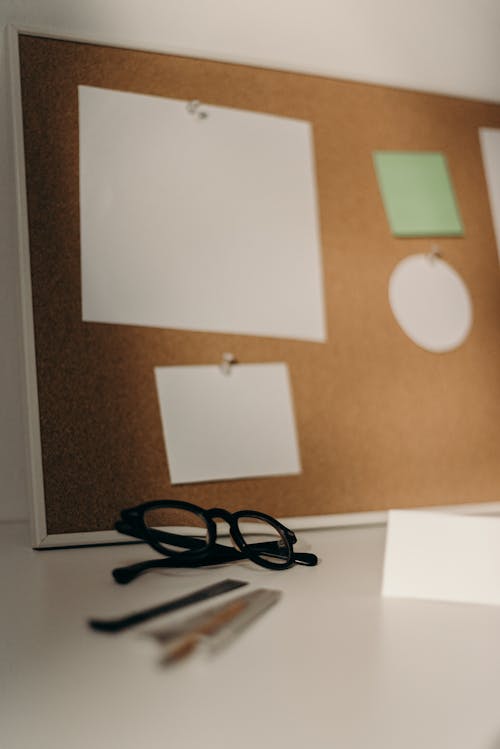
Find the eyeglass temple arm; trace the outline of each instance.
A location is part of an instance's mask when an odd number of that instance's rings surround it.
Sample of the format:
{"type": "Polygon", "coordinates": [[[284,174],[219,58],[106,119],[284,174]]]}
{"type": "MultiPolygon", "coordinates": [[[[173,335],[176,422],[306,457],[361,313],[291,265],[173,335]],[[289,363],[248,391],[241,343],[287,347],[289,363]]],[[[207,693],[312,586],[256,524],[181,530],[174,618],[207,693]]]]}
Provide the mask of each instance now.
{"type": "Polygon", "coordinates": [[[296,563],[308,566],[316,566],[318,563],[318,558],[315,554],[304,552],[294,552],[294,560],[296,563]]]}
{"type": "MultiPolygon", "coordinates": [[[[149,560],[131,565],[113,569],[112,573],[115,580],[121,584],[126,584],[130,582],[146,570],[154,568],[198,567],[239,560],[247,556],[234,549],[227,547],[221,547],[209,556],[205,559],[197,560],[188,560],[181,557],[149,560]]],[[[309,553],[300,553],[294,553],[294,559],[295,563],[309,566],[314,566],[318,563],[318,559],[316,555],[309,553]]],[[[276,558],[281,555],[275,554],[276,558]]]]}
{"type": "Polygon", "coordinates": [[[157,568],[196,567],[208,564],[213,564],[213,560],[209,562],[201,560],[196,562],[190,561],[182,561],[177,558],[164,558],[160,559],[149,560],[126,566],[113,569],[112,574],[116,582],[122,584],[126,584],[130,582],[138,576],[147,570],[157,568]]]}
{"type": "Polygon", "coordinates": [[[130,582],[147,569],[158,567],[164,567],[167,560],[161,559],[157,560],[151,560],[113,569],[112,574],[116,582],[120,584],[126,584],[130,582]]]}
{"type": "Polygon", "coordinates": [[[112,570],[112,574],[116,582],[122,584],[126,584],[130,582],[143,572],[149,569],[156,568],[176,568],[197,567],[213,565],[244,559],[247,556],[230,547],[220,547],[220,549],[213,550],[211,554],[204,559],[192,559],[186,558],[181,554],[174,557],[167,557],[159,559],[148,560],[127,566],[116,568],[112,570]]]}
{"type": "MultiPolygon", "coordinates": [[[[176,534],[158,529],[153,529],[150,533],[154,536],[156,540],[163,540],[171,543],[175,543],[191,550],[203,547],[205,543],[203,540],[179,534],[176,534]]],[[[279,552],[283,547],[279,541],[265,541],[263,542],[249,543],[246,547],[256,551],[262,551],[271,554],[273,551],[278,552],[275,556],[283,556],[279,552]]],[[[303,564],[314,565],[318,560],[315,554],[296,552],[293,557],[303,564]]],[[[228,552],[233,552],[231,548],[224,545],[215,543],[212,548],[221,552],[223,556],[228,552]]]]}
{"type": "MultiPolygon", "coordinates": [[[[181,534],[176,534],[156,528],[149,530],[149,533],[155,540],[168,542],[185,548],[191,550],[202,548],[205,544],[204,540],[181,534]]],[[[143,534],[133,528],[131,524],[119,520],[115,525],[115,529],[124,534],[133,536],[135,538],[147,541],[143,534]]],[[[270,553],[273,551],[279,551],[281,547],[279,541],[267,541],[250,544],[247,546],[253,550],[261,550],[270,553]]],[[[296,553],[294,556],[300,563],[312,565],[318,561],[316,555],[296,553]],[[312,561],[313,557],[316,561],[312,561]]],[[[233,551],[228,547],[216,543],[213,548],[218,551],[222,552],[227,559],[226,551],[233,551]]]]}

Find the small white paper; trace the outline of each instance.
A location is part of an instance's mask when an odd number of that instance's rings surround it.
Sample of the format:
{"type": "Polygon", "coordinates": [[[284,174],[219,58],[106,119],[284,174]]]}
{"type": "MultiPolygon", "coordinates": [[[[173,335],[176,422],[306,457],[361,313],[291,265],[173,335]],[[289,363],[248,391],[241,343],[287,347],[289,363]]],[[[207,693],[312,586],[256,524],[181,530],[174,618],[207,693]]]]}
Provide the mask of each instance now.
{"type": "Polygon", "coordinates": [[[445,261],[429,253],[410,255],[398,263],[391,275],[389,283],[389,300],[392,311],[400,327],[415,344],[431,352],[440,353],[455,349],[463,343],[469,334],[472,324],[472,304],[468,290],[460,275],[445,261]]]}
{"type": "Polygon", "coordinates": [[[498,253],[500,258],[500,129],[486,128],[480,128],[479,132],[482,155],[489,197],[490,207],[492,215],[497,244],[498,253]]]}
{"type": "Polygon", "coordinates": [[[388,519],[382,592],[385,596],[500,605],[500,517],[459,515],[451,513],[414,510],[395,510],[388,513],[388,519]]]}
{"type": "Polygon", "coordinates": [[[325,341],[326,334],[312,129],[307,121],[204,104],[199,110],[208,115],[204,120],[188,110],[186,101],[90,87],[79,85],[80,195],[83,320],[87,321],[325,341]]]}
{"type": "Polygon", "coordinates": [[[225,374],[219,366],[176,366],[155,368],[155,372],[170,478],[173,484],[301,473],[301,468],[288,369],[285,363],[235,365],[225,374]]]}

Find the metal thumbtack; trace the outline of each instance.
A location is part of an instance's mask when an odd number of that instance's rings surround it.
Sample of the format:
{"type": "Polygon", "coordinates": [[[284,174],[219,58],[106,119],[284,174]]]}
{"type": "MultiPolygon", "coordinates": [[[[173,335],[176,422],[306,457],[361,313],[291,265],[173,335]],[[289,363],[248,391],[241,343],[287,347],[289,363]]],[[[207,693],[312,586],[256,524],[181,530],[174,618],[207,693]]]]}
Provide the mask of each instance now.
{"type": "Polygon", "coordinates": [[[428,252],[428,257],[429,257],[431,261],[433,261],[437,258],[442,260],[442,253],[438,245],[436,244],[432,244],[431,247],[429,254],[428,252]]]}
{"type": "Polygon", "coordinates": [[[233,365],[237,363],[236,357],[231,353],[223,353],[222,358],[220,365],[221,372],[225,375],[230,375],[231,371],[233,365]]]}
{"type": "Polygon", "coordinates": [[[188,112],[195,117],[200,120],[206,119],[209,113],[204,110],[200,110],[201,102],[198,100],[192,100],[187,103],[186,107],[188,112]]]}

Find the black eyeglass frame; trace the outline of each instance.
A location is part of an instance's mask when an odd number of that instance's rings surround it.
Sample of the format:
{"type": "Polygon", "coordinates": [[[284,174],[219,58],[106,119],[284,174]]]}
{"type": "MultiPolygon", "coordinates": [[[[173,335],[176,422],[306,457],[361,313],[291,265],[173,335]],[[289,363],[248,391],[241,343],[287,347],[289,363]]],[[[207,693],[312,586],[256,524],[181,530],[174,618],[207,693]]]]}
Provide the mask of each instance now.
{"type": "Polygon", "coordinates": [[[279,570],[287,569],[297,563],[311,566],[317,564],[317,557],[313,554],[294,552],[293,547],[297,540],[294,532],[268,514],[253,510],[243,510],[233,513],[221,508],[204,509],[197,505],[179,500],[154,500],[120,511],[121,519],[114,525],[118,532],[146,541],[154,550],[163,555],[166,559],[154,560],[113,570],[113,575],[118,582],[128,582],[141,572],[152,567],[194,567],[229,562],[247,558],[266,569],[279,570]],[[205,540],[182,534],[177,534],[158,528],[151,528],[146,525],[145,516],[148,511],[161,509],[183,510],[191,513],[202,519],[208,536],[205,540]],[[279,541],[269,541],[252,544],[247,542],[239,529],[238,522],[242,518],[262,521],[273,527],[279,536],[279,541]],[[219,518],[227,522],[232,539],[237,549],[216,543],[217,529],[215,518],[219,518]],[[172,543],[186,548],[181,551],[166,549],[160,541],[172,543]],[[260,555],[277,556],[281,561],[275,562],[260,555]]]}

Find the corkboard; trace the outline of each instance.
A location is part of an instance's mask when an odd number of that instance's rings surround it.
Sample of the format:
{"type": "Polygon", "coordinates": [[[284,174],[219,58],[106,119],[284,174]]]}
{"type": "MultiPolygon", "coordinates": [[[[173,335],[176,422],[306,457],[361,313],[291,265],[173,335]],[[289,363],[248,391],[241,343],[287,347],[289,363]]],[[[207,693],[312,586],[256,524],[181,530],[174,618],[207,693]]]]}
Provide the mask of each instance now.
{"type": "Polygon", "coordinates": [[[106,530],[112,527],[120,508],[154,498],[185,498],[207,506],[259,508],[279,517],[316,516],[420,506],[499,501],[500,497],[500,280],[497,255],[478,138],[479,126],[500,127],[500,105],[213,61],[20,35],[19,40],[34,334],[46,521],[48,534],[106,530]],[[81,84],[202,102],[308,120],[313,123],[328,328],[327,343],[87,323],[81,320],[77,86],[81,84]],[[155,366],[219,363],[223,351],[233,351],[241,363],[285,361],[290,369],[303,470],[302,475],[170,486],[153,370],[155,366]],[[438,240],[444,258],[459,272],[470,290],[474,308],[473,330],[463,346],[448,354],[433,354],[418,348],[402,333],[390,311],[387,293],[388,279],[397,262],[411,253],[429,251],[431,239],[397,239],[390,234],[374,171],[373,150],[442,151],[446,156],[464,224],[465,236],[438,240]]]}

